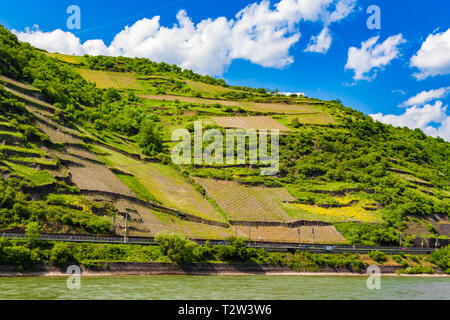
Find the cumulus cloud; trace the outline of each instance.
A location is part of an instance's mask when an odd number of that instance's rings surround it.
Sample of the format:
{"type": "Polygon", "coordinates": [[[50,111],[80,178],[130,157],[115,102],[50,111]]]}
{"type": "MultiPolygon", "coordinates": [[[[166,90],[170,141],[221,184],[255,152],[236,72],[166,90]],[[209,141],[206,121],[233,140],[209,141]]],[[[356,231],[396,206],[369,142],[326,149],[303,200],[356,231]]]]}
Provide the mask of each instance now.
{"type": "Polygon", "coordinates": [[[17,33],[14,29],[13,31],[19,38],[22,42],[27,42],[36,47],[43,48],[51,52],[61,52],[78,55],[82,54],[84,51],[79,39],[70,32],[65,32],[59,29],[55,30],[51,32],[43,32],[39,30],[37,25],[34,25],[33,29],[26,28],[24,32],[17,33]]]}
{"type": "Polygon", "coordinates": [[[419,106],[423,105],[428,102],[438,99],[444,98],[450,91],[450,87],[443,87],[443,88],[432,90],[427,91],[423,91],[416,95],[417,96],[412,97],[400,104],[400,107],[419,106]]]}
{"type": "Polygon", "coordinates": [[[445,32],[434,34],[430,34],[424,42],[418,52],[411,58],[410,65],[419,69],[419,72],[414,74],[417,80],[422,80],[431,76],[442,75],[446,75],[450,74],[450,28],[445,32]]]}
{"type": "Polygon", "coordinates": [[[419,128],[427,134],[436,137],[440,137],[450,142],[450,116],[446,115],[447,106],[443,106],[443,102],[438,100],[433,104],[427,104],[423,107],[413,106],[407,109],[403,114],[399,115],[388,114],[384,115],[380,113],[369,115],[375,120],[398,127],[403,127],[405,126],[414,129],[419,128]],[[436,127],[431,126],[431,123],[436,123],[440,125],[436,127]]]}
{"type": "Polygon", "coordinates": [[[244,59],[265,67],[282,68],[292,63],[294,59],[289,52],[293,45],[297,43],[301,36],[299,25],[302,21],[321,22],[326,28],[316,37],[311,38],[310,51],[319,52],[326,52],[331,44],[331,37],[327,27],[332,23],[343,19],[353,11],[356,0],[281,0],[272,7],[268,0],[251,4],[239,12],[233,20],[222,17],[203,20],[195,24],[183,9],[177,13],[177,23],[171,27],[161,26],[159,16],[140,20],[118,33],[108,47],[101,39],[94,39],[81,43],[80,39],[71,33],[59,29],[49,32],[42,32],[38,28],[21,31],[12,30],[20,40],[51,52],[80,55],[86,54],[150,58],[154,61],[180,65],[183,69],[191,69],[201,74],[222,75],[234,59],[244,59]]]}
{"type": "Polygon", "coordinates": [[[311,36],[310,42],[304,51],[309,52],[321,53],[323,54],[327,53],[331,45],[332,41],[332,37],[330,33],[329,27],[332,23],[337,22],[347,17],[354,9],[356,5],[356,0],[344,0],[337,2],[334,11],[324,11],[322,18],[324,25],[324,27],[318,36],[311,36]]]}
{"type": "Polygon", "coordinates": [[[332,38],[330,34],[329,30],[326,26],[318,36],[312,36],[310,42],[307,47],[304,51],[307,52],[326,53],[330,47],[332,42],[332,38]]]}
{"type": "Polygon", "coordinates": [[[378,45],[379,36],[377,36],[370,38],[366,41],[361,43],[361,48],[359,49],[355,47],[350,47],[348,51],[348,59],[344,70],[353,70],[355,74],[354,73],[353,80],[367,80],[369,81],[375,78],[377,71],[390,64],[390,62],[400,56],[399,47],[400,45],[406,42],[403,38],[402,33],[394,36],[391,36],[378,45]]]}

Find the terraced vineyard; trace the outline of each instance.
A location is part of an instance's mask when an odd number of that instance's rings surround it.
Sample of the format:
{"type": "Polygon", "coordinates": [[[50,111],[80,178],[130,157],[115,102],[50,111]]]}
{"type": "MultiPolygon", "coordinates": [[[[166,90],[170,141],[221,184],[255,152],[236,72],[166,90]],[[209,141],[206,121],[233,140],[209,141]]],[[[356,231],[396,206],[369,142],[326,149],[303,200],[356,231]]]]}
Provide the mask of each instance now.
{"type": "Polygon", "coordinates": [[[142,87],[136,78],[135,74],[131,73],[108,72],[102,71],[93,70],[85,69],[76,69],[87,81],[95,83],[98,88],[107,88],[124,89],[141,90],[142,87]]]}
{"type": "Polygon", "coordinates": [[[212,117],[212,120],[220,126],[224,128],[254,129],[259,130],[265,129],[285,131],[289,131],[289,129],[283,125],[273,119],[269,117],[260,116],[258,117],[212,117]]]}
{"type": "Polygon", "coordinates": [[[86,60],[85,59],[84,57],[77,56],[67,55],[56,53],[47,53],[47,55],[53,58],[55,58],[61,61],[77,65],[82,63],[86,60]]]}
{"type": "Polygon", "coordinates": [[[281,201],[296,200],[283,188],[248,187],[231,181],[224,181],[195,178],[195,181],[199,183],[206,191],[207,195],[211,197],[226,213],[230,220],[259,221],[288,221],[292,220],[285,212],[280,205],[281,201]]]}
{"type": "Polygon", "coordinates": [[[399,234],[404,231],[411,236],[449,236],[448,219],[433,223],[425,219],[430,216],[448,217],[450,188],[448,172],[449,146],[447,142],[429,137],[417,130],[399,129],[377,123],[360,112],[347,108],[338,100],[325,101],[304,96],[286,96],[270,90],[231,86],[220,79],[199,75],[172,65],[122,57],[78,57],[35,51],[17,41],[7,30],[0,26],[0,53],[1,59],[0,97],[0,214],[1,228],[24,228],[31,221],[40,221],[44,231],[57,233],[124,234],[128,220],[129,235],[153,236],[162,231],[181,233],[191,238],[222,239],[235,234],[252,240],[321,243],[353,241],[362,244],[398,245],[399,234]],[[261,176],[260,165],[234,163],[225,165],[212,165],[206,162],[180,165],[171,162],[171,150],[178,143],[170,139],[175,129],[184,129],[191,133],[195,121],[201,121],[204,129],[217,128],[223,132],[228,128],[281,130],[279,169],[274,176],[261,176]]]}
{"type": "Polygon", "coordinates": [[[255,227],[241,226],[234,227],[236,235],[255,241],[282,242],[289,242],[294,243],[298,242],[305,243],[312,243],[316,244],[323,243],[345,243],[345,238],[338,232],[334,226],[319,226],[295,228],[277,227],[267,227],[261,226],[255,227]],[[300,229],[300,235],[298,234],[300,229]]]}
{"type": "Polygon", "coordinates": [[[224,106],[236,107],[240,107],[248,111],[281,114],[300,114],[317,113],[318,109],[312,105],[307,103],[295,104],[267,103],[262,103],[247,101],[235,101],[212,99],[207,99],[194,97],[184,96],[160,95],[156,95],[140,94],[139,97],[145,99],[153,100],[176,101],[191,103],[212,105],[217,104],[224,106]]]}

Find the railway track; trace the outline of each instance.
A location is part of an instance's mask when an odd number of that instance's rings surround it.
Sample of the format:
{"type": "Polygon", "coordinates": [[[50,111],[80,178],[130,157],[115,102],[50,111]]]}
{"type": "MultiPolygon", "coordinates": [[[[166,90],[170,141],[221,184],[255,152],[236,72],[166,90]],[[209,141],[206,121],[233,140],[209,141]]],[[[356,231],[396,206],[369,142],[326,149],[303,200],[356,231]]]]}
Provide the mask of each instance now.
{"type": "MultiPolygon", "coordinates": [[[[279,252],[307,251],[313,253],[343,253],[345,252],[357,254],[364,254],[375,250],[390,254],[406,253],[418,255],[428,254],[436,250],[435,248],[424,248],[410,247],[406,248],[398,247],[374,246],[357,246],[345,245],[323,244],[285,243],[267,242],[246,242],[248,247],[253,248],[261,248],[268,251],[279,252]]],[[[146,245],[157,245],[153,237],[118,237],[96,236],[70,235],[61,235],[41,234],[38,239],[42,241],[76,242],[93,243],[127,244],[146,245]]],[[[5,237],[9,239],[25,239],[28,237],[24,234],[14,233],[0,233],[0,238],[5,237]]],[[[208,240],[211,245],[217,245],[226,244],[226,241],[220,240],[208,240]]],[[[190,239],[199,244],[205,244],[207,240],[194,239],[190,239]]]]}

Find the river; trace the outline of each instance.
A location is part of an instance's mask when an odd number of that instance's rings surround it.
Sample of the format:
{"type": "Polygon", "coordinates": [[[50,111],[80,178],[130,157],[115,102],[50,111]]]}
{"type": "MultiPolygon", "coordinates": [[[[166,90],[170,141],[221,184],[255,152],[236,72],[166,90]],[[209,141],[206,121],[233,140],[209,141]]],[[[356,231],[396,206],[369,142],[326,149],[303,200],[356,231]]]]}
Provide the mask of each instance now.
{"type": "Polygon", "coordinates": [[[0,300],[12,299],[27,300],[43,299],[48,300],[86,300],[119,299],[148,300],[168,300],[177,299],[200,300],[216,299],[229,300],[245,299],[268,300],[307,300],[336,299],[343,300],[372,299],[421,299],[444,300],[450,299],[450,277],[401,277],[385,276],[381,278],[380,289],[368,289],[367,284],[368,277],[356,276],[112,276],[108,277],[82,277],[80,281],[80,290],[71,290],[67,288],[67,278],[59,277],[0,278],[0,300]]]}

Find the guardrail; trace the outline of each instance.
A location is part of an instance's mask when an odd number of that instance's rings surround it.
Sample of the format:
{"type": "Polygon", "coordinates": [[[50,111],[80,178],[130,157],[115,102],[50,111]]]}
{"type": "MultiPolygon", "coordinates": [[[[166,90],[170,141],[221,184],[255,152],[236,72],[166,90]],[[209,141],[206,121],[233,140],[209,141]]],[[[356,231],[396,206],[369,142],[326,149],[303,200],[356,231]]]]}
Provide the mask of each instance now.
{"type": "MultiPolygon", "coordinates": [[[[77,242],[100,243],[116,243],[139,244],[152,245],[156,244],[153,238],[135,238],[115,237],[93,236],[81,236],[75,235],[71,236],[67,235],[50,235],[42,234],[36,239],[43,241],[50,241],[73,242],[77,242]]],[[[0,235],[0,237],[5,237],[9,239],[25,239],[28,237],[24,234],[18,234],[4,233],[0,235]]]]}

